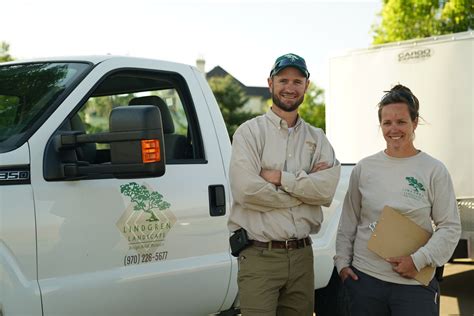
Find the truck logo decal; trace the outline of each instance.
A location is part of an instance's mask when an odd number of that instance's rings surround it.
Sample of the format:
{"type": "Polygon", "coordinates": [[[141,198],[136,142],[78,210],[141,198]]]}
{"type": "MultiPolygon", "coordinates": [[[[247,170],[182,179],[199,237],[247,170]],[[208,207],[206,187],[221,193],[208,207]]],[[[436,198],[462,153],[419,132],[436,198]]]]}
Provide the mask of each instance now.
{"type": "Polygon", "coordinates": [[[423,199],[425,195],[421,192],[425,192],[425,190],[424,185],[415,178],[413,177],[405,177],[406,181],[407,180],[408,184],[411,188],[403,190],[403,196],[408,197],[419,201],[423,199]]]}
{"type": "MultiPolygon", "coordinates": [[[[170,210],[171,204],[164,199],[163,195],[156,191],[146,184],[140,185],[134,181],[120,186],[120,192],[129,203],[124,213],[119,219],[117,223],[117,227],[128,243],[129,249],[144,257],[155,253],[156,249],[163,245],[167,235],[177,221],[176,217],[170,210]]],[[[130,256],[125,257],[130,258],[130,256]]]]}
{"type": "Polygon", "coordinates": [[[130,197],[132,203],[135,203],[133,210],[136,211],[143,211],[151,215],[146,221],[152,222],[159,221],[152,209],[156,209],[163,210],[169,208],[170,204],[167,202],[162,200],[163,196],[157,192],[150,192],[143,184],[141,186],[134,182],[126,184],[120,186],[121,192],[124,196],[130,197]]]}
{"type": "Polygon", "coordinates": [[[402,63],[410,63],[417,62],[425,60],[429,58],[433,55],[433,50],[429,48],[420,48],[418,49],[412,49],[406,50],[398,54],[398,61],[402,63]]]}

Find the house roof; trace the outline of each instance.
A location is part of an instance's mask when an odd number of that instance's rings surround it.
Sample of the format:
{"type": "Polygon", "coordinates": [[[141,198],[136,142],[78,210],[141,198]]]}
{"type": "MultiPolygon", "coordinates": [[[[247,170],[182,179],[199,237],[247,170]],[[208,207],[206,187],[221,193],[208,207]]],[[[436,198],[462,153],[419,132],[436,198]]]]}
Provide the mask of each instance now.
{"type": "Polygon", "coordinates": [[[268,87],[264,87],[248,86],[245,85],[233,76],[220,66],[217,66],[213,68],[213,69],[206,73],[206,79],[209,79],[213,77],[224,77],[228,75],[232,77],[239,85],[249,97],[262,97],[263,99],[267,99],[271,98],[271,96],[268,87]]]}

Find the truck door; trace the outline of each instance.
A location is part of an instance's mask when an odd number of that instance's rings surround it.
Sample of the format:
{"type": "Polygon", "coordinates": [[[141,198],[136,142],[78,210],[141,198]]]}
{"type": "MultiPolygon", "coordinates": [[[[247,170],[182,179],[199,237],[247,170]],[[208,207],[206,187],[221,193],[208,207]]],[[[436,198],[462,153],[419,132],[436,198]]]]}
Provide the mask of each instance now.
{"type": "MultiPolygon", "coordinates": [[[[224,300],[229,283],[230,273],[226,208],[228,192],[225,174],[214,130],[203,100],[191,93],[195,89],[191,69],[184,66],[157,62],[137,61],[122,71],[107,61],[96,67],[50,118],[50,124],[46,124],[30,141],[31,154],[36,160],[32,170],[42,170],[31,177],[35,199],[38,247],[38,276],[45,315],[203,315],[218,311],[224,300]],[[116,179],[106,174],[98,174],[76,179],[48,179],[48,168],[55,168],[58,162],[48,158],[55,135],[64,131],[79,131],[94,133],[108,131],[108,115],[114,106],[153,105],[159,107],[162,117],[165,141],[166,173],[160,178],[116,179]],[[150,68],[164,70],[151,72],[150,68]]],[[[106,164],[110,162],[110,152],[107,144],[88,144],[75,148],[75,158],[79,164],[106,164]]]]}

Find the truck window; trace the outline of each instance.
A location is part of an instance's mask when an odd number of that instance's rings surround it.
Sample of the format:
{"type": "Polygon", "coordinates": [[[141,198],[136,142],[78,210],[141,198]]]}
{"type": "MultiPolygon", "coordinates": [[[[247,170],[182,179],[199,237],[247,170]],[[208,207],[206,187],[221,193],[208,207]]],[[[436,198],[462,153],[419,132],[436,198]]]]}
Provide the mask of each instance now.
{"type": "Polygon", "coordinates": [[[90,66],[85,63],[24,63],[26,64],[4,65],[0,66],[0,152],[10,151],[22,145],[28,138],[47,118],[67,95],[78,80],[90,66]]]}
{"type": "Polygon", "coordinates": [[[8,126],[13,126],[15,123],[15,119],[18,115],[18,111],[20,110],[20,97],[18,96],[4,95],[0,95],[0,129],[1,127],[3,132],[4,130],[2,129],[8,126]]]}
{"type": "MultiPolygon", "coordinates": [[[[161,113],[164,133],[166,164],[199,163],[203,157],[202,145],[195,115],[190,109],[195,108],[185,100],[191,100],[184,84],[184,80],[180,80],[179,76],[159,73],[127,70],[122,72],[115,73],[106,78],[101,83],[75,115],[71,119],[71,129],[82,130],[88,133],[108,132],[109,128],[109,116],[112,109],[118,106],[153,105],[158,107],[161,113]]],[[[95,155],[83,158],[92,163],[101,163],[109,161],[109,144],[96,144],[94,149],[90,148],[84,152],[90,152],[95,149],[95,155]]]]}

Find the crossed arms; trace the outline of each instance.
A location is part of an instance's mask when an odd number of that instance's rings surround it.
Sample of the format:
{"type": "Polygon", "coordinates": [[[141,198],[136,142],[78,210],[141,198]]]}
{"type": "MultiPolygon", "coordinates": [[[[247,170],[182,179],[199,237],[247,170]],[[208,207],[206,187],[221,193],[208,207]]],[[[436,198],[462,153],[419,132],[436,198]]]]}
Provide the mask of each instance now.
{"type": "Polygon", "coordinates": [[[301,169],[295,173],[281,170],[267,169],[262,169],[261,153],[259,153],[257,142],[249,127],[245,126],[234,135],[233,142],[233,149],[230,170],[231,187],[234,199],[246,209],[261,212],[267,212],[276,209],[295,207],[303,203],[318,206],[330,204],[334,195],[340,172],[340,164],[335,160],[332,148],[323,133],[321,136],[315,154],[319,154],[320,160],[316,162],[308,173],[301,169]]]}

